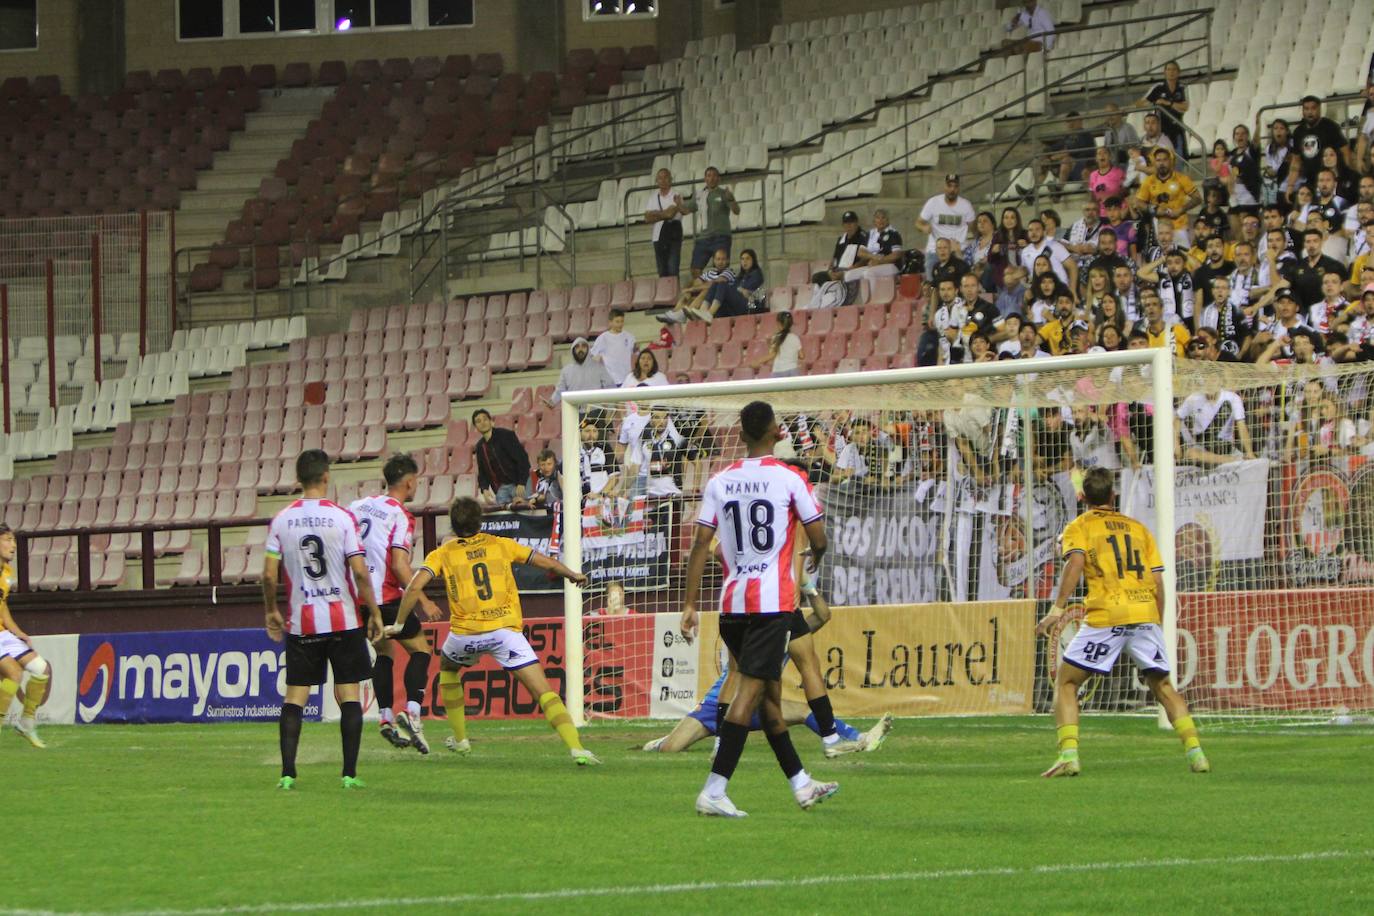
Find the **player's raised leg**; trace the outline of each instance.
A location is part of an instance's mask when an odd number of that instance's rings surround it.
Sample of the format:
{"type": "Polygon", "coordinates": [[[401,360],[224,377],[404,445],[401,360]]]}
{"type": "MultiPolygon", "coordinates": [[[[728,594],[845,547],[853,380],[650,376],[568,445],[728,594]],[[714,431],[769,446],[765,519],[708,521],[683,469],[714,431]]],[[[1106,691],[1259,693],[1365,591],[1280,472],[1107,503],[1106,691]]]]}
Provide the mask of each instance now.
{"type": "Polygon", "coordinates": [[[33,747],[41,749],[46,747],[46,743],[39,737],[36,721],[36,711],[46,696],[49,683],[49,668],[45,660],[35,652],[29,652],[17,660],[29,677],[24,686],[24,695],[20,717],[15,726],[16,732],[27,740],[33,747]]]}
{"type": "Polygon", "coordinates": [[[1170,681],[1167,673],[1149,672],[1144,675],[1147,685],[1163,708],[1183,745],[1190,770],[1196,773],[1210,773],[1210,765],[1201,746],[1197,728],[1186,703],[1170,681]]]}

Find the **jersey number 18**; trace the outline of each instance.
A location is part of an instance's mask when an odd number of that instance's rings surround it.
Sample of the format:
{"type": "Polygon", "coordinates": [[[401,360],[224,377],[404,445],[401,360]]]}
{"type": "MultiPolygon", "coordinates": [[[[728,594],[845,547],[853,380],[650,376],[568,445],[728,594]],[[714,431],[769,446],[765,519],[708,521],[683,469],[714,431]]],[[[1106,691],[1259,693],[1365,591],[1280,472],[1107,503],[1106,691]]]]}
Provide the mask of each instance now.
{"type": "Polygon", "coordinates": [[[756,552],[766,553],[772,550],[774,540],[773,524],[776,510],[771,502],[764,500],[756,500],[749,503],[747,510],[742,511],[739,501],[731,501],[723,504],[723,511],[730,518],[734,531],[736,549],[741,549],[745,546],[743,528],[746,514],[750,526],[749,541],[756,552]]]}

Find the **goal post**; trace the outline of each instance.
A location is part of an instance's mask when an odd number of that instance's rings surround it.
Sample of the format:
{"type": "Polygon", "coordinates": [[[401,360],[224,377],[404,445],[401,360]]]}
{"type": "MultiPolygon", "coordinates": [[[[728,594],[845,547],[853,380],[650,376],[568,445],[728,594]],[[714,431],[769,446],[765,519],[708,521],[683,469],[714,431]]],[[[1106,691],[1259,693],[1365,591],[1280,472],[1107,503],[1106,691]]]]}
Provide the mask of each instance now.
{"type": "MultiPolygon", "coordinates": [[[[564,496],[559,545],[563,562],[574,569],[583,570],[583,465],[579,423],[588,410],[623,418],[623,411],[646,412],[659,407],[706,410],[715,426],[726,433],[735,426],[738,409],[755,398],[772,402],[781,417],[803,411],[811,415],[824,413],[823,401],[827,394],[847,392],[845,402],[880,409],[921,406],[906,401],[943,384],[945,403],[929,402],[934,408],[964,403],[969,392],[959,388],[960,383],[976,384],[986,379],[1022,382],[1013,407],[1042,407],[1070,397],[1076,383],[1084,393],[1083,379],[1095,382],[1099,399],[1113,381],[1112,372],[1135,368],[1148,377],[1125,387],[1139,398],[1147,394],[1154,403],[1173,403],[1172,354],[1167,349],[1153,349],[1072,356],[1046,360],[1006,360],[986,363],[773,379],[759,379],[646,388],[566,392],[562,397],[562,478],[564,496]]],[[[578,586],[567,584],[564,594],[564,647],[567,705],[578,724],[586,721],[584,630],[587,594],[578,586]]],[[[1166,567],[1165,632],[1174,632],[1177,597],[1173,579],[1173,544],[1163,537],[1159,545],[1166,567]]],[[[1173,530],[1173,490],[1166,488],[1153,503],[1158,530],[1173,530]]],[[[694,482],[697,491],[711,472],[738,455],[717,437],[718,454],[706,456],[706,467],[694,482]]],[[[1153,436],[1156,441],[1173,441],[1173,410],[1159,410],[1153,414],[1153,436]]],[[[1173,451],[1170,447],[1156,451],[1156,479],[1173,479],[1173,451]]],[[[695,513],[681,512],[676,524],[690,532],[695,513]]],[[[709,590],[703,593],[702,610],[712,610],[709,590]]],[[[672,614],[674,601],[659,604],[672,614]]],[[[680,597],[681,585],[666,591],[680,597]]]]}
{"type": "MultiPolygon", "coordinates": [[[[819,586],[837,613],[814,641],[837,713],[851,716],[1012,714],[1047,711],[1062,649],[1084,618],[1079,598],[1049,641],[1030,632],[1051,598],[1062,564],[1057,537],[1083,507],[1076,491],[1086,468],[1112,469],[1122,511],[1151,527],[1165,567],[1163,628],[1176,683],[1196,714],[1213,723],[1365,722],[1374,710],[1374,363],[1267,366],[1176,358],[1171,347],[913,369],[568,393],[563,400],[563,502],[558,535],[563,561],[590,576],[587,589],[566,588],[562,628],[568,704],[578,718],[676,717],[688,712],[722,669],[712,609],[721,584],[719,566],[710,563],[702,586],[703,638],[689,648],[675,632],[701,489],[712,474],[742,457],[737,411],[754,398],[773,404],[784,436],[776,454],[806,469],[822,501],[831,548],[818,570],[819,586]]],[[[1143,682],[1125,662],[1110,675],[1091,679],[1082,697],[1084,712],[1158,713],[1143,682]]]]}

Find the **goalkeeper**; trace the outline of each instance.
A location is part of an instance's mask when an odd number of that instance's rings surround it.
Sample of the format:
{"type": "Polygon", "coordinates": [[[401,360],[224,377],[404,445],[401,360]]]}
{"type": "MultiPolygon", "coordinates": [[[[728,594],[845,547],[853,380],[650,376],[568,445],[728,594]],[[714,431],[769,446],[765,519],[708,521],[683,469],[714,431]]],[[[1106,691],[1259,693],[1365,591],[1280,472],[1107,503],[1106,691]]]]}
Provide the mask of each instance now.
{"type": "MultiPolygon", "coordinates": [[[[732,664],[719,677],[696,708],[680,720],[669,734],[649,741],[641,749],[645,751],[679,752],[708,737],[716,735],[728,708],[728,702],[720,703],[719,696],[733,697],[736,680],[732,664]]],[[[811,612],[803,617],[798,613],[797,620],[807,628],[805,633],[794,633],[789,646],[790,661],[802,675],[805,686],[818,688],[820,697],[824,698],[822,718],[829,712],[829,703],[811,636],[830,621],[831,609],[804,571],[800,587],[811,605],[811,612]]],[[[875,726],[864,733],[832,715],[829,723],[836,738],[822,748],[828,758],[855,751],[874,752],[881,746],[892,726],[893,716],[886,712],[875,726]]],[[[787,726],[804,724],[824,739],[828,733],[811,706],[793,701],[783,700],[782,711],[787,726]]],[[[750,722],[750,730],[761,730],[761,723],[757,713],[750,722]]],[[[813,699],[810,705],[822,705],[813,699]]]]}

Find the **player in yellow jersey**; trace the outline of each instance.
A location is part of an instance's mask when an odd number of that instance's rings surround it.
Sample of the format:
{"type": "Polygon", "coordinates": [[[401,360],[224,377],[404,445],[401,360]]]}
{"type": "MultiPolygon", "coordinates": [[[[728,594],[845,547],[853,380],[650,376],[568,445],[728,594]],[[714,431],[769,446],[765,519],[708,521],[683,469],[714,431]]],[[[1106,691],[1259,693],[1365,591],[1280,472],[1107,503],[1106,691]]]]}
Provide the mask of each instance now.
{"type": "Polygon", "coordinates": [[[455,538],[430,552],[411,580],[398,608],[396,623],[384,629],[387,636],[400,632],[427,583],[437,577],[445,584],[450,612],[450,632],[441,649],[440,690],[453,736],[446,744],[461,755],[471,752],[466,736],[460,668],[474,664],[482,655],[489,654],[537,699],[551,727],[558,733],[578,766],[601,763],[597,757],[582,747],[578,733],[561,699],[551,688],[535,654],[522,632],[522,612],[512,566],[525,563],[557,574],[567,580],[585,586],[586,576],[515,541],[481,533],[482,505],[470,497],[458,497],[451,506],[450,518],[455,538]]]}
{"type": "Polygon", "coordinates": [[[1053,606],[1037,625],[1037,634],[1046,636],[1085,575],[1088,583],[1084,623],[1064,652],[1056,683],[1055,708],[1059,755],[1053,766],[1043,773],[1043,777],[1076,776],[1081,771],[1078,756],[1079,688],[1091,674],[1109,674],[1123,649],[1128,652],[1183,743],[1191,771],[1201,773],[1211,769],[1199,743],[1197,729],[1186,704],[1169,679],[1169,661],[1160,625],[1163,605],[1163,564],[1151,532],[1140,522],[1114,510],[1113,474],[1105,468],[1094,468],[1083,477],[1083,496],[1090,508],[1069,524],[1060,537],[1065,565],[1053,606]]]}
{"type": "Polygon", "coordinates": [[[21,715],[14,730],[36,748],[42,748],[46,746],[37,733],[35,714],[45,695],[51,675],[47,663],[33,648],[29,637],[15,623],[8,606],[8,597],[14,582],[13,562],[17,547],[16,535],[7,525],[0,523],[0,722],[2,722],[20,689],[20,683],[27,672],[29,679],[24,694],[21,715]]]}

